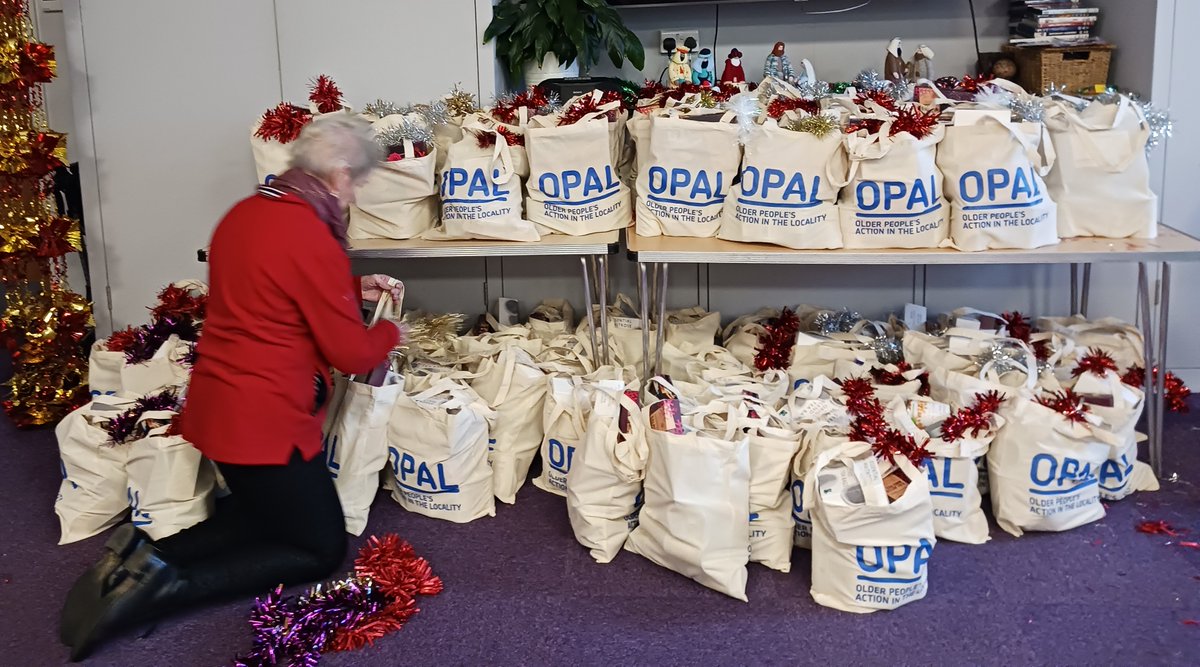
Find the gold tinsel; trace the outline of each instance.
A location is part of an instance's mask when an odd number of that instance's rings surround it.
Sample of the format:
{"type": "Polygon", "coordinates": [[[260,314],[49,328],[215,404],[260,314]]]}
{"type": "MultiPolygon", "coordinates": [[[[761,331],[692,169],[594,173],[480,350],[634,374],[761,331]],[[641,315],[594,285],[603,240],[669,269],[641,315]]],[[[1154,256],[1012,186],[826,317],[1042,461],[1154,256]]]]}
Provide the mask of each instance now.
{"type": "Polygon", "coordinates": [[[827,115],[820,114],[816,115],[807,115],[793,121],[787,125],[787,129],[794,131],[811,133],[819,138],[823,137],[828,134],[839,130],[839,125],[837,120],[827,115]]]}
{"type": "Polygon", "coordinates": [[[457,83],[450,93],[445,96],[445,100],[449,111],[452,117],[462,117],[481,110],[474,94],[460,89],[457,83]]]}
{"type": "Polygon", "coordinates": [[[463,314],[431,314],[418,312],[406,315],[404,321],[408,327],[408,331],[406,343],[402,349],[426,352],[431,352],[451,344],[458,335],[465,318],[463,314]]]}

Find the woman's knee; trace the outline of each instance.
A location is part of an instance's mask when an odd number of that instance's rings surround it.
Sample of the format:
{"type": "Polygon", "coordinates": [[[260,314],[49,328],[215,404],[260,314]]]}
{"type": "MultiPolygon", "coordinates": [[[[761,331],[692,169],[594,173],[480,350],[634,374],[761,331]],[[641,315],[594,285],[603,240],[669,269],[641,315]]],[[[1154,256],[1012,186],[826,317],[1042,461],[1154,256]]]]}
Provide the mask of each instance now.
{"type": "Polygon", "coordinates": [[[343,526],[339,525],[336,530],[324,530],[320,540],[314,547],[313,551],[315,566],[322,571],[321,577],[329,576],[341,566],[345,559],[348,547],[348,539],[343,526]]]}

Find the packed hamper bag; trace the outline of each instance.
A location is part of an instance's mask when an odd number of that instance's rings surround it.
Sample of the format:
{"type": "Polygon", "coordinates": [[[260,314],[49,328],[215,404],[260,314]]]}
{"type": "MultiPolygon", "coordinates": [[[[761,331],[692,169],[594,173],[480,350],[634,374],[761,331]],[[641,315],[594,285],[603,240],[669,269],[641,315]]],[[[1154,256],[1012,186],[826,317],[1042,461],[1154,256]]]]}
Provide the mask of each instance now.
{"type": "Polygon", "coordinates": [[[945,240],[949,232],[949,211],[943,196],[943,175],[936,163],[937,148],[944,135],[944,127],[938,123],[927,136],[919,139],[905,131],[889,137],[891,120],[873,134],[865,129],[845,135],[845,143],[851,164],[849,181],[839,197],[840,219],[844,246],[848,248],[935,248],[945,240]]]}
{"type": "Polygon", "coordinates": [[[753,367],[760,336],[765,332],[765,325],[780,315],[780,310],[771,308],[763,308],[754,313],[737,318],[722,330],[722,344],[734,357],[747,366],[753,367]]]}
{"type": "Polygon", "coordinates": [[[1117,441],[1097,474],[1100,497],[1109,501],[1120,500],[1137,491],[1158,491],[1158,481],[1149,465],[1138,460],[1138,435],[1135,429],[1144,407],[1144,395],[1142,389],[1124,384],[1112,358],[1102,351],[1092,348],[1078,361],[1073,371],[1072,391],[1088,405],[1089,411],[1101,420],[1100,427],[1110,431],[1117,441]]]}
{"type": "Polygon", "coordinates": [[[583,444],[576,452],[567,477],[566,502],[569,521],[577,541],[586,548],[598,563],[607,563],[613,560],[637,525],[643,498],[643,486],[648,456],[648,448],[645,431],[638,404],[629,393],[637,390],[619,382],[584,385],[585,394],[579,399],[589,403],[589,412],[583,444]]]}
{"type": "MultiPolygon", "coordinates": [[[[366,376],[335,376],[334,398],[328,411],[323,431],[323,454],[342,506],[347,532],[360,536],[367,523],[370,509],[379,488],[380,474],[388,464],[388,426],[392,408],[405,390],[404,377],[393,369],[394,361],[390,359],[385,366],[366,376]]],[[[372,321],[372,326],[391,311],[389,317],[399,319],[402,306],[385,293],[377,304],[372,321]]]]}
{"type": "Polygon", "coordinates": [[[546,346],[541,339],[532,337],[532,329],[520,325],[502,328],[498,327],[494,332],[460,336],[454,341],[455,355],[454,364],[470,372],[476,372],[484,359],[494,356],[507,346],[515,346],[534,356],[542,354],[546,346]]]}
{"type": "Polygon", "coordinates": [[[856,334],[846,334],[833,338],[801,331],[797,335],[796,342],[792,349],[791,358],[788,372],[793,381],[810,380],[821,375],[833,377],[836,373],[838,362],[848,362],[867,367],[877,362],[877,355],[869,336],[856,334]]]}
{"type": "Polygon", "coordinates": [[[663,115],[650,117],[648,144],[644,161],[639,157],[636,209],[636,234],[643,236],[713,237],[717,234],[725,201],[737,175],[741,160],[741,147],[737,140],[738,126],[730,121],[734,114],[718,112],[704,115],[673,116],[663,115]]]}
{"type": "MultiPolygon", "coordinates": [[[[127,499],[131,512],[132,523],[154,540],[161,539],[186,529],[208,518],[213,508],[215,485],[214,468],[194,446],[179,436],[167,434],[168,428],[164,426],[149,431],[145,437],[123,446],[129,448],[126,469],[128,478],[127,499]]],[[[170,420],[174,413],[143,413],[142,419],[170,420]]]]}
{"type": "Polygon", "coordinates": [[[843,246],[837,201],[840,188],[846,184],[848,161],[840,132],[833,130],[821,136],[808,132],[781,128],[776,120],[768,119],[747,141],[744,147],[739,184],[734,190],[735,198],[724,207],[718,237],[733,241],[768,243],[796,249],[835,249],[843,246]]]}
{"type": "Polygon", "coordinates": [[[564,299],[544,299],[530,314],[528,320],[528,326],[533,337],[548,343],[561,336],[571,333],[574,329],[574,312],[570,303],[564,299]]]}
{"type": "Polygon", "coordinates": [[[875,457],[868,443],[850,441],[820,454],[808,474],[804,490],[804,505],[810,508],[813,522],[811,595],[818,604],[860,614],[892,609],[925,598],[928,586],[928,566],[936,543],[928,482],[923,472],[901,456],[890,466],[875,457]],[[902,490],[889,492],[887,485],[897,479],[909,481],[896,485],[902,490]],[[894,468],[889,474],[883,470],[884,466],[894,468]]]}
{"type": "Polygon", "coordinates": [[[489,430],[496,415],[477,394],[459,381],[445,377],[424,391],[398,396],[388,424],[388,485],[394,499],[406,510],[434,518],[463,523],[495,514],[492,474],[488,461],[489,430]]]}
{"type": "Polygon", "coordinates": [[[667,312],[667,327],[665,333],[665,340],[687,354],[694,354],[708,350],[713,346],[720,327],[720,312],[708,312],[699,306],[691,307],[667,312]]]}
{"type": "Polygon", "coordinates": [[[1053,334],[1058,334],[1070,342],[1070,350],[1059,357],[1060,368],[1068,371],[1074,368],[1075,362],[1090,350],[1097,349],[1111,356],[1121,373],[1133,367],[1145,367],[1145,348],[1143,335],[1137,327],[1112,316],[1090,320],[1080,315],[1065,317],[1040,317],[1036,322],[1038,331],[1033,337],[1049,337],[1053,334]]]}
{"type": "MultiPolygon", "coordinates": [[[[641,368],[643,361],[643,342],[642,321],[639,308],[628,295],[622,293],[617,295],[607,309],[609,349],[615,357],[613,361],[619,365],[641,368]]],[[[593,304],[593,322],[596,329],[597,345],[603,348],[603,335],[598,305],[593,304]]],[[[576,335],[581,339],[587,339],[590,335],[586,314],[576,326],[576,335]]],[[[652,321],[649,336],[649,351],[652,357],[657,349],[657,325],[652,321]]]]}
{"type": "MultiPolygon", "coordinates": [[[[1056,208],[1043,179],[1055,164],[1054,148],[1043,124],[1034,122],[1014,123],[983,115],[977,123],[949,125],[945,130],[945,138],[937,147],[937,166],[943,172],[947,197],[951,204],[949,245],[964,251],[1013,248],[1030,249],[1054,244],[1059,241],[1056,208]]],[[[958,110],[956,120],[972,111],[958,110]]]]}
{"type": "Polygon", "coordinates": [[[515,502],[517,492],[524,484],[532,462],[543,442],[543,407],[547,389],[546,376],[530,354],[513,343],[502,347],[496,356],[485,358],[480,365],[475,378],[470,381],[471,388],[495,411],[495,422],[491,431],[489,460],[492,468],[494,493],[498,500],[510,504],[515,502]]]}
{"type": "Polygon", "coordinates": [[[435,182],[437,151],[436,146],[418,143],[406,138],[394,143],[389,137],[407,122],[415,122],[398,113],[376,121],[373,126],[377,141],[386,144],[387,158],[372,170],[363,184],[356,188],[356,201],[350,208],[347,235],[353,239],[366,239],[379,238],[403,240],[418,237],[434,227],[439,215],[438,190],[435,182]]]}
{"type": "Polygon", "coordinates": [[[1139,105],[1122,95],[1116,105],[1093,101],[1081,111],[1065,100],[1047,105],[1045,121],[1058,154],[1058,165],[1045,177],[1048,193],[1058,206],[1058,229],[1060,237],[1153,238],[1157,236],[1158,200],[1151,187],[1146,147],[1150,134],[1149,126],[1139,105]]]}
{"type": "Polygon", "coordinates": [[[1034,392],[1027,389],[1006,401],[1000,412],[1006,423],[994,439],[987,458],[989,487],[994,516],[1001,529],[1019,538],[1025,531],[1065,531],[1103,518],[1106,513],[1099,494],[1099,472],[1113,450],[1121,445],[1118,438],[1098,424],[1099,420],[1073,392],[1034,392]]]}
{"type": "Polygon", "coordinates": [[[88,377],[89,389],[92,396],[103,395],[115,395],[121,393],[121,370],[125,363],[126,356],[124,352],[118,351],[111,351],[107,349],[108,339],[103,339],[95,342],[92,346],[89,353],[89,370],[88,377]]]}
{"type": "MultiPolygon", "coordinates": [[[[595,111],[572,123],[566,124],[570,119],[562,114],[533,117],[525,135],[530,171],[526,204],[528,218],[546,230],[575,236],[626,228],[633,217],[629,187],[620,180],[611,147],[610,127],[623,112],[619,100],[597,106],[595,111]]],[[[601,91],[591,94],[598,99],[601,91]]]]}
{"type": "Polygon", "coordinates": [[[834,381],[827,377],[819,376],[810,382],[802,382],[787,398],[787,403],[780,411],[781,416],[801,435],[801,447],[797,456],[793,459],[790,480],[794,546],[807,549],[812,549],[812,519],[810,507],[805,503],[804,492],[807,476],[819,454],[837,447],[849,441],[847,433],[852,419],[840,399],[840,390],[834,381]]]}
{"type": "Polygon", "coordinates": [[[311,112],[301,107],[287,103],[281,103],[276,107],[267,111],[250,129],[250,143],[259,184],[267,183],[290,168],[292,149],[291,143],[298,136],[302,126],[311,120],[311,112]]]}
{"type": "Polygon", "coordinates": [[[749,556],[749,529],[750,466],[748,436],[728,430],[716,433],[672,423],[670,413],[679,409],[668,407],[673,399],[660,399],[643,410],[649,445],[649,460],[645,481],[645,500],[637,526],[629,536],[625,548],[667,568],[689,577],[701,584],[735,598],[746,601],[747,564],[749,556]]]}
{"type": "Polygon", "coordinates": [[[109,396],[97,396],[93,401],[66,416],[54,429],[59,448],[62,479],[54,508],[60,522],[61,535],[59,544],[67,544],[92,537],[120,521],[129,507],[126,465],[129,457],[129,447],[111,444],[105,425],[133,404],[133,400],[109,396]]]}
{"type": "Polygon", "coordinates": [[[189,343],[181,340],[178,335],[172,334],[159,348],[150,359],[135,363],[123,363],[119,371],[121,391],[129,395],[144,395],[158,392],[171,387],[182,387],[189,381],[190,371],[183,361],[186,354],[191,349],[189,343]]]}
{"type": "Polygon", "coordinates": [[[436,240],[473,238],[518,241],[538,241],[540,237],[533,223],[523,218],[521,179],[515,169],[513,151],[502,134],[494,131],[475,130],[465,133],[463,138],[449,147],[447,162],[440,176],[441,226],[423,234],[425,238],[436,240]]]}

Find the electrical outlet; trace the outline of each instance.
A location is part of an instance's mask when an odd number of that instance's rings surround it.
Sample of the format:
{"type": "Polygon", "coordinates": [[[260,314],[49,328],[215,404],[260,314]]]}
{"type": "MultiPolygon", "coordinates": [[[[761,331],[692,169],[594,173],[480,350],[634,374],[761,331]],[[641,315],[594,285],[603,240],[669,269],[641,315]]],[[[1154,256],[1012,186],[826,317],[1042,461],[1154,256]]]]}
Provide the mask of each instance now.
{"type": "Polygon", "coordinates": [[[699,32],[696,30],[660,30],[659,49],[660,54],[668,54],[670,51],[664,47],[665,40],[669,38],[676,40],[676,43],[682,45],[689,37],[696,41],[697,45],[699,44],[699,32]]]}

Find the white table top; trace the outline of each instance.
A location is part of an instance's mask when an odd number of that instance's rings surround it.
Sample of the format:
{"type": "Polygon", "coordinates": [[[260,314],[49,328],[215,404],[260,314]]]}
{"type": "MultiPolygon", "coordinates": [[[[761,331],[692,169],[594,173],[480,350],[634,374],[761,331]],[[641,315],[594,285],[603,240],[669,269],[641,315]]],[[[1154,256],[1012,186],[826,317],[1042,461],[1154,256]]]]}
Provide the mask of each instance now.
{"type": "Polygon", "coordinates": [[[1043,264],[1129,262],[1200,261],[1200,240],[1174,229],[1160,225],[1157,239],[1128,239],[1084,238],[1064,239],[1059,244],[1031,250],[991,250],[979,252],[964,252],[952,249],[875,249],[797,250],[771,245],[725,241],[716,238],[658,237],[637,236],[630,227],[626,235],[629,254],[640,262],[663,263],[866,265],[917,265],[1043,264]]]}

